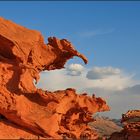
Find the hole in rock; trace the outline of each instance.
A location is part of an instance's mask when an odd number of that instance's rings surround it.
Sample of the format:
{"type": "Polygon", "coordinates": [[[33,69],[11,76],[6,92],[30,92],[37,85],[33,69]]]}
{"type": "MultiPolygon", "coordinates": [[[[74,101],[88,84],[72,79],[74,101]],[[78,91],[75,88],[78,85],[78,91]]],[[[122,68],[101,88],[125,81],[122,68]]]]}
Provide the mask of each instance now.
{"type": "MultiPolygon", "coordinates": [[[[54,91],[57,90],[64,90],[68,88],[72,88],[76,89],[77,93],[82,91],[83,87],[85,86],[83,81],[86,79],[84,71],[79,75],[73,75],[75,76],[70,75],[68,70],[68,66],[72,64],[80,64],[84,66],[83,63],[83,61],[77,57],[73,57],[75,58],[69,60],[65,65],[63,69],[59,69],[48,71],[44,71],[40,73],[40,77],[39,81],[36,86],[38,88],[40,88],[44,90],[54,91]]],[[[72,69],[71,72],[73,72],[72,69]]]]}
{"type": "MultiPolygon", "coordinates": [[[[54,91],[57,90],[63,90],[69,87],[68,84],[69,86],[67,79],[66,70],[64,69],[60,69],[62,70],[58,70],[46,71],[40,73],[40,79],[36,86],[38,88],[40,88],[44,90],[54,91]]],[[[35,84],[35,81],[34,82],[35,84]]]]}
{"type": "Polygon", "coordinates": [[[40,73],[40,79],[36,86],[38,88],[40,88],[44,90],[54,91],[57,90],[64,90],[68,88],[72,88],[76,89],[77,93],[82,93],[82,89],[84,88],[83,75],[77,76],[73,76],[69,75],[66,69],[63,69],[61,70],[45,71],[40,73]]]}

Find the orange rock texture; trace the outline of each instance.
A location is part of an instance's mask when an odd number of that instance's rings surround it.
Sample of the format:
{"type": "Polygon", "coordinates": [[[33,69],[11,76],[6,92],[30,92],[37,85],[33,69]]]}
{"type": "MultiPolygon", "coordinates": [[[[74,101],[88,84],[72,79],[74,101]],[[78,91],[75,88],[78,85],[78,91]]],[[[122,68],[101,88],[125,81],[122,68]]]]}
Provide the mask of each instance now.
{"type": "Polygon", "coordinates": [[[113,134],[112,135],[110,139],[111,140],[140,140],[140,110],[133,110],[129,111],[125,114],[122,115],[122,122],[124,126],[123,125],[124,129],[119,133],[119,131],[117,134],[117,132],[113,134]]]}
{"type": "MultiPolygon", "coordinates": [[[[64,65],[68,59],[72,58],[75,56],[81,57],[86,64],[87,62],[86,57],[78,52],[70,42],[65,39],[60,40],[55,37],[49,37],[47,45],[44,42],[44,40],[40,32],[34,30],[30,30],[26,28],[16,24],[11,21],[0,18],[0,114],[13,124],[37,136],[41,136],[45,138],[56,138],[60,139],[67,138],[85,138],[98,139],[98,135],[95,130],[91,130],[87,123],[93,121],[92,114],[102,111],[108,111],[109,108],[105,101],[100,97],[96,98],[95,96],[91,97],[87,95],[77,94],[75,89],[69,88],[65,90],[60,90],[53,92],[48,91],[44,91],[41,89],[37,89],[34,83],[34,79],[38,83],[39,77],[39,72],[46,70],[52,70],[64,68],[64,65]]],[[[0,131],[0,136],[3,136],[2,131],[0,131]]],[[[13,128],[13,125],[9,126],[13,128]]],[[[10,127],[9,132],[10,134],[10,127]]]]}

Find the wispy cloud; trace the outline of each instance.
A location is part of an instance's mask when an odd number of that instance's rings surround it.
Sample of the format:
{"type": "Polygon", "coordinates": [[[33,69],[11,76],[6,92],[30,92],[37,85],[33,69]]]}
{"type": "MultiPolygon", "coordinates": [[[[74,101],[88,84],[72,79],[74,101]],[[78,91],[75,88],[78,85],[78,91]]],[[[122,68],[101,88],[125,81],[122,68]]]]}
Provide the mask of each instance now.
{"type": "Polygon", "coordinates": [[[101,29],[89,30],[83,31],[79,33],[80,38],[81,37],[85,37],[88,38],[93,37],[99,35],[103,35],[112,33],[116,30],[112,28],[110,29],[101,29]]]}

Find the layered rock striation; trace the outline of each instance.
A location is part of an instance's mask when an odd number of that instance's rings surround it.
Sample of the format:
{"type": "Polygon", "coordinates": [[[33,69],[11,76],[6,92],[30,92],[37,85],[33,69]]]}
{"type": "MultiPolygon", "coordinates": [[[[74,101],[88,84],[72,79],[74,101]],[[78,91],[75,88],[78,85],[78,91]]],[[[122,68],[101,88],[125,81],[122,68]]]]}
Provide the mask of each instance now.
{"type": "MultiPolygon", "coordinates": [[[[41,90],[43,89],[37,89],[34,83],[34,79],[38,83],[39,77],[39,72],[47,70],[52,70],[64,68],[66,61],[76,56],[82,58],[85,63],[87,63],[87,59],[84,55],[80,54],[68,40],[64,39],[59,39],[55,37],[49,37],[47,45],[44,42],[44,40],[40,32],[34,30],[30,30],[26,28],[16,24],[11,21],[0,18],[0,115],[7,119],[10,123],[9,124],[13,123],[12,127],[15,125],[26,130],[32,134],[46,138],[60,138],[58,139],[67,138],[85,138],[98,139],[98,135],[96,131],[91,129],[88,125],[89,122],[93,121],[92,114],[102,111],[108,111],[109,108],[105,101],[101,97],[96,98],[95,96],[91,97],[87,95],[77,94],[75,89],[69,88],[65,90],[58,90],[54,92],[46,91],[41,90]]],[[[3,132],[1,130],[0,135],[1,137],[3,132]]]]}

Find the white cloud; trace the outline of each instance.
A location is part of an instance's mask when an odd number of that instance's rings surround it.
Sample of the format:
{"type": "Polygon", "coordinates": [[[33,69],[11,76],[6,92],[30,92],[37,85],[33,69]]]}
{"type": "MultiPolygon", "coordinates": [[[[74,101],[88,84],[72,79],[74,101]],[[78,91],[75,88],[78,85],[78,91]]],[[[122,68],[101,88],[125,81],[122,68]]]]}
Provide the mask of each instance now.
{"type": "Polygon", "coordinates": [[[82,73],[81,76],[73,76],[67,75],[67,70],[56,70],[54,71],[49,71],[49,72],[47,71],[43,73],[41,73],[41,77],[39,82],[37,86],[41,88],[49,90],[54,90],[52,91],[60,89],[73,88],[77,89],[79,91],[83,88],[85,83],[84,80],[88,78],[85,78],[85,75],[84,77],[82,73]]]}
{"type": "Polygon", "coordinates": [[[121,90],[130,86],[134,86],[135,84],[140,83],[140,81],[135,80],[133,79],[134,75],[135,74],[128,74],[122,70],[118,68],[114,68],[110,66],[106,67],[95,67],[91,69],[87,72],[87,76],[86,74],[87,79],[91,80],[93,82],[89,82],[88,80],[88,86],[97,88],[101,88],[113,90],[121,90]]]}
{"type": "Polygon", "coordinates": [[[132,86],[136,84],[136,82],[137,81],[133,80],[133,76],[132,75],[128,76],[123,76],[117,75],[113,76],[115,75],[111,76],[110,76],[103,78],[105,79],[100,79],[92,80],[92,82],[88,82],[89,84],[90,89],[91,87],[100,88],[108,89],[113,90],[121,90],[127,87],[132,86]]]}
{"type": "Polygon", "coordinates": [[[58,70],[48,72],[44,73],[41,74],[41,78],[39,83],[38,86],[42,88],[50,90],[54,90],[70,88],[74,88],[80,91],[85,88],[99,88],[113,90],[121,90],[127,87],[130,87],[140,83],[140,81],[133,79],[133,77],[134,75],[127,74],[121,70],[117,68],[108,67],[98,68],[94,69],[94,73],[96,72],[97,73],[98,71],[98,79],[96,75],[96,79],[90,79],[86,78],[87,73],[93,69],[88,69],[80,67],[77,65],[76,67],[72,65],[72,71],[73,69],[77,70],[78,69],[79,71],[83,69],[83,70],[80,76],[73,76],[67,75],[68,69],[58,70]],[[101,79],[102,75],[104,78],[101,79]],[[100,72],[100,76],[99,74],[100,72]]]}
{"type": "Polygon", "coordinates": [[[94,67],[93,69],[89,70],[86,76],[88,79],[102,79],[108,77],[108,76],[117,75],[121,74],[121,70],[117,68],[114,68],[110,66],[108,67],[94,67]]]}
{"type": "Polygon", "coordinates": [[[77,76],[81,75],[84,68],[81,64],[71,64],[67,66],[66,67],[67,75],[76,76],[77,76]]]}

